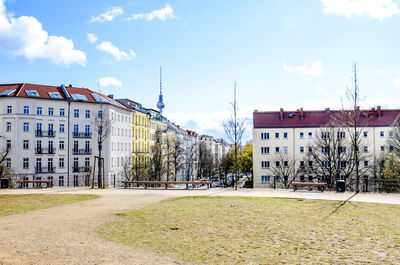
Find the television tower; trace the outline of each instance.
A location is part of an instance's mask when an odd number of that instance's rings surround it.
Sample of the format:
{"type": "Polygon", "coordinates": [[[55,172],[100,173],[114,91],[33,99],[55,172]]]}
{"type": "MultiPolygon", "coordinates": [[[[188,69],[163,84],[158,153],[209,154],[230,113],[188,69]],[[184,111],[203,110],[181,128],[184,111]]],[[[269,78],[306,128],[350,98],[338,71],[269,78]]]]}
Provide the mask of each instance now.
{"type": "Polygon", "coordinates": [[[159,99],[157,104],[157,108],[158,108],[160,112],[160,116],[162,116],[162,111],[165,107],[165,104],[163,103],[162,86],[162,68],[160,65],[160,92],[159,99]]]}

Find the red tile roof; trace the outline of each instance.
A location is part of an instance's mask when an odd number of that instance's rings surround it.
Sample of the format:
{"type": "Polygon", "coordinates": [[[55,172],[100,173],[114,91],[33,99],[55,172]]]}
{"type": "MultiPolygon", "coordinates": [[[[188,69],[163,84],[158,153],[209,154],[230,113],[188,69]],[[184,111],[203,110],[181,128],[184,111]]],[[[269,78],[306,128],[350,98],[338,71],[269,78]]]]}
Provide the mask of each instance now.
{"type": "MultiPolygon", "coordinates": [[[[26,83],[21,83],[17,84],[0,84],[0,93],[1,93],[7,90],[15,89],[16,91],[7,96],[10,97],[17,97],[32,98],[36,98],[56,100],[67,100],[66,96],[63,92],[60,86],[54,86],[42,85],[26,83]],[[39,93],[40,97],[34,97],[26,95],[26,90],[35,90],[39,93]],[[62,98],[61,99],[51,98],[48,92],[58,92],[62,98]]],[[[66,86],[65,88],[69,94],[80,94],[85,96],[89,100],[86,102],[96,103],[95,99],[91,93],[97,94],[107,100],[113,104],[123,108],[127,108],[115,100],[107,96],[91,90],[86,88],[78,88],[70,86],[66,86]]],[[[71,101],[75,101],[75,100],[71,98],[71,101]]]]}
{"type": "MultiPolygon", "coordinates": [[[[301,110],[295,111],[284,111],[282,120],[280,119],[281,111],[273,111],[263,112],[257,111],[253,112],[253,124],[254,128],[281,128],[304,127],[320,127],[325,126],[334,121],[342,114],[342,111],[335,110],[335,111],[328,110],[314,111],[303,111],[303,119],[301,119],[301,110]]],[[[372,127],[387,126],[393,125],[400,115],[400,109],[390,109],[380,110],[382,117],[378,117],[378,110],[374,108],[370,110],[361,110],[362,114],[366,114],[368,118],[368,126],[372,127]]]]}

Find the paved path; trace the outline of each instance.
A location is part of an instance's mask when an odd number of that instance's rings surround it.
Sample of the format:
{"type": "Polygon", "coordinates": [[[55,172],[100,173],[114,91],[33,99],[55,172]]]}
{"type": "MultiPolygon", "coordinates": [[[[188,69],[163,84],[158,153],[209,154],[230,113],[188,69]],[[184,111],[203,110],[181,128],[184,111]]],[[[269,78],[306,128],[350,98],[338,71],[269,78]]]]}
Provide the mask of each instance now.
{"type": "Polygon", "coordinates": [[[111,220],[115,217],[115,213],[137,209],[170,197],[196,195],[223,196],[252,196],[298,198],[334,200],[345,200],[366,202],[400,204],[400,194],[389,195],[375,194],[359,194],[352,197],[353,193],[315,192],[294,192],[287,190],[241,190],[235,191],[228,189],[190,190],[137,190],[111,189],[101,190],[79,189],[55,189],[27,190],[0,190],[0,194],[52,193],[79,194],[100,194],[102,198],[73,204],[8,216],[0,217],[0,264],[176,264],[177,262],[168,258],[137,250],[133,248],[104,240],[96,236],[95,230],[98,225],[111,220]]]}

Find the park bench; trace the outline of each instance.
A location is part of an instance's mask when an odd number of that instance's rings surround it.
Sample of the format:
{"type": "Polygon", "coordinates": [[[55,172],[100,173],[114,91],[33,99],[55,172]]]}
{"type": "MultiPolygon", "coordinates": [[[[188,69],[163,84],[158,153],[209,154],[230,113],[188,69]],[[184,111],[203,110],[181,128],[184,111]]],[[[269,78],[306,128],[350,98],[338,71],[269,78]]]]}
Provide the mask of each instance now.
{"type": "Polygon", "coordinates": [[[129,186],[129,188],[131,184],[145,185],[143,186],[146,188],[153,185],[165,185],[165,189],[169,188],[168,187],[168,185],[186,185],[186,189],[187,187],[188,189],[189,185],[207,185],[207,189],[210,187],[211,183],[211,181],[122,181],[122,184],[123,182],[125,188],[129,186]]]}
{"type": "Polygon", "coordinates": [[[16,182],[19,184],[19,188],[22,188],[23,186],[23,184],[27,184],[32,183],[34,186],[34,183],[35,185],[36,183],[39,188],[39,183],[41,188],[42,186],[42,184],[46,184],[46,188],[53,186],[51,185],[51,181],[41,180],[21,180],[16,182]]]}
{"type": "Polygon", "coordinates": [[[310,191],[312,188],[313,187],[317,187],[322,193],[325,189],[326,183],[322,183],[306,182],[294,182],[291,184],[296,192],[297,188],[302,186],[306,187],[310,187],[310,191]]]}

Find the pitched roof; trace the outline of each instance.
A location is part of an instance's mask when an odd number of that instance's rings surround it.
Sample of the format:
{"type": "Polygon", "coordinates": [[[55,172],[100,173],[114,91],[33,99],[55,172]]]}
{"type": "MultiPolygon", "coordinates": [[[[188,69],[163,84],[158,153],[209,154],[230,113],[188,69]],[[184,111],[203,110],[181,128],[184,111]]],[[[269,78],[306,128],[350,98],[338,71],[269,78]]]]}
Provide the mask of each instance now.
{"type": "MultiPolygon", "coordinates": [[[[253,113],[253,124],[254,128],[282,128],[305,127],[323,127],[336,120],[343,112],[339,110],[332,111],[328,109],[324,110],[312,111],[303,111],[299,110],[295,111],[269,111],[265,112],[255,111],[253,113]],[[301,118],[301,113],[303,113],[303,118],[301,118]]],[[[361,110],[362,119],[368,119],[367,126],[374,127],[390,126],[393,125],[400,115],[400,109],[389,109],[381,110],[379,106],[378,109],[373,108],[370,110],[361,110]]]]}
{"type": "MultiPolygon", "coordinates": [[[[14,90],[16,91],[4,96],[12,97],[35,98],[54,100],[68,100],[67,96],[62,89],[61,86],[54,86],[42,85],[26,83],[20,83],[16,84],[0,84],[0,94],[5,91],[10,90],[14,90]],[[50,96],[49,92],[58,92],[61,98],[55,98],[50,96]],[[30,89],[38,92],[38,96],[33,96],[27,93],[30,89]]],[[[105,100],[104,103],[109,103],[126,109],[126,107],[121,104],[117,101],[107,96],[86,88],[80,88],[68,86],[64,89],[70,94],[78,94],[82,95],[88,99],[83,102],[98,103],[94,95],[98,95],[105,100]]],[[[71,98],[70,101],[82,101],[75,98],[71,98]]]]}

